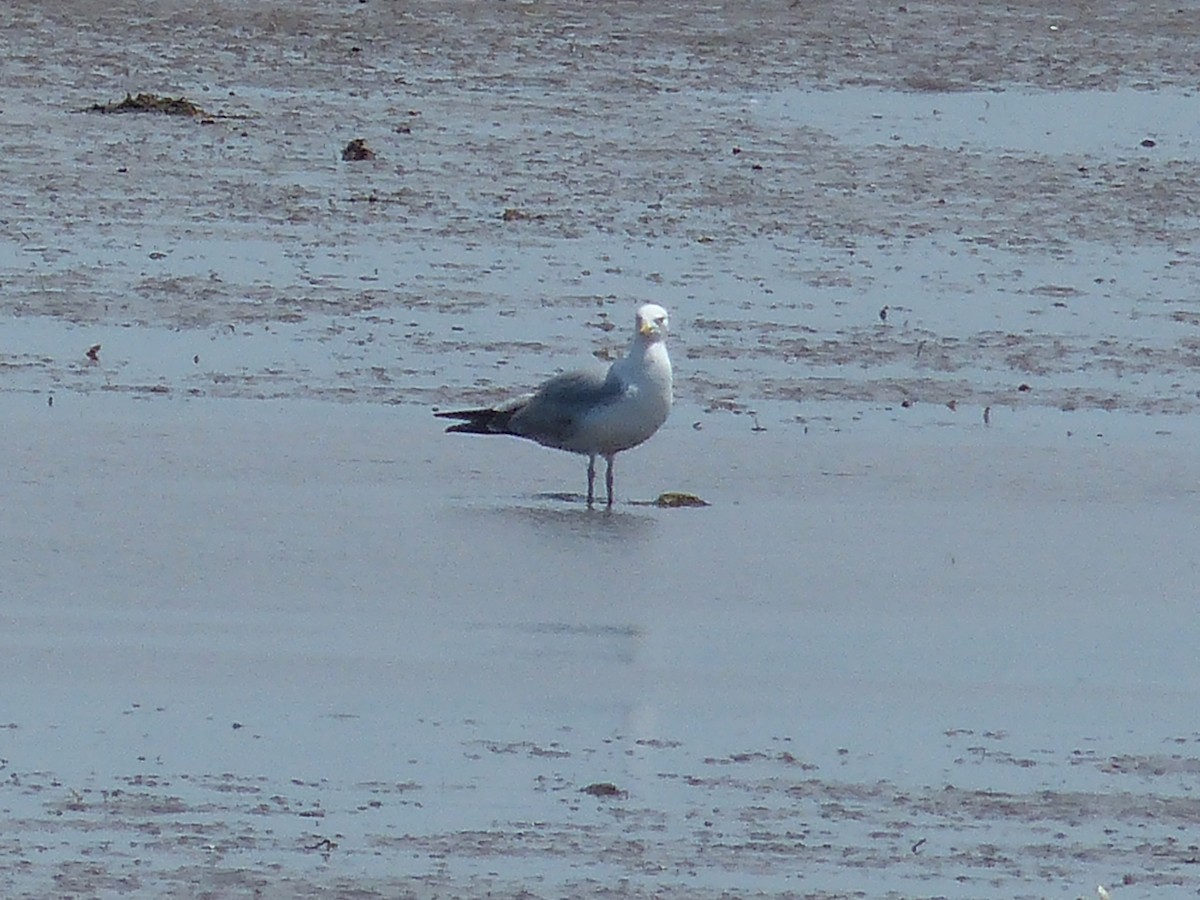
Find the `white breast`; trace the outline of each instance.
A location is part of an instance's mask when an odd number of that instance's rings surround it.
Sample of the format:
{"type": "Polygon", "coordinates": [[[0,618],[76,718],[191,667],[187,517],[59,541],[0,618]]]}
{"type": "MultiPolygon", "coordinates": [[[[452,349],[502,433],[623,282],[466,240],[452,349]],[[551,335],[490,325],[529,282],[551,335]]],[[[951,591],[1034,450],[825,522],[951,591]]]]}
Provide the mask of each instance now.
{"type": "Polygon", "coordinates": [[[627,357],[614,363],[611,371],[625,384],[625,391],[619,400],[596,408],[585,416],[570,449],[579,452],[609,455],[637,446],[653,435],[667,419],[671,408],[673,385],[670,361],[664,343],[656,342],[646,347],[641,355],[627,357]]]}

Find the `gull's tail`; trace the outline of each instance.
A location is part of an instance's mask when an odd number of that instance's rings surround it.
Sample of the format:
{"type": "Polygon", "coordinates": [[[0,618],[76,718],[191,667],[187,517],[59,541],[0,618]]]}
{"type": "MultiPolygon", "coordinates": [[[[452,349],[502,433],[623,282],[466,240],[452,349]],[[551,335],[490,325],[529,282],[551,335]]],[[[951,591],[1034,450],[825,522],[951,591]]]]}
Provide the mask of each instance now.
{"type": "Polygon", "coordinates": [[[513,416],[522,407],[518,406],[513,408],[484,408],[468,410],[440,412],[434,413],[435,417],[462,420],[446,428],[446,432],[478,434],[513,434],[510,424],[513,416]]]}

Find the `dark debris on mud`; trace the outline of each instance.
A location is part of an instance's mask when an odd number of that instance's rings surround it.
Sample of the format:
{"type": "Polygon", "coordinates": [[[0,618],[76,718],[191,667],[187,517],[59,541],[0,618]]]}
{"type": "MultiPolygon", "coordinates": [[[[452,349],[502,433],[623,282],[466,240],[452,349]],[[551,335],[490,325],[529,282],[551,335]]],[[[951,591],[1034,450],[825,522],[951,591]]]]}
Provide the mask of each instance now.
{"type": "Polygon", "coordinates": [[[341,157],[343,161],[365,161],[374,160],[376,156],[375,152],[367,146],[366,140],[362,138],[354,138],[342,150],[341,157]]]}
{"type": "Polygon", "coordinates": [[[183,97],[174,98],[150,93],[139,93],[136,97],[128,93],[122,101],[107,103],[98,103],[86,108],[86,111],[109,114],[130,113],[153,113],[177,116],[200,117],[212,117],[212,114],[207,112],[197,104],[183,97]]]}

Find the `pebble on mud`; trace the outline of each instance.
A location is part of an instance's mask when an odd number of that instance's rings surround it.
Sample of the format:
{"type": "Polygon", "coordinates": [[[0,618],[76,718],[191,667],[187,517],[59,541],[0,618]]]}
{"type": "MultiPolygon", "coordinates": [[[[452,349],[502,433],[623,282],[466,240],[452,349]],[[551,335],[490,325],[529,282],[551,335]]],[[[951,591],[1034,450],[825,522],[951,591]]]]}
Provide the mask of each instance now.
{"type": "Polygon", "coordinates": [[[365,139],[357,138],[350,141],[342,151],[342,161],[364,161],[376,159],[376,153],[367,147],[365,139]]]}

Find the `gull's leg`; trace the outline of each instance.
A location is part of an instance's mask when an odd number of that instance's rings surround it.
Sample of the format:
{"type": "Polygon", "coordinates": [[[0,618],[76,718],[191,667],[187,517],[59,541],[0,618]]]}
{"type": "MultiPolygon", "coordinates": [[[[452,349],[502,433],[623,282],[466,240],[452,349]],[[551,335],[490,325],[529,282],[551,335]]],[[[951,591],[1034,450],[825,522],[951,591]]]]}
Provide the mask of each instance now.
{"type": "Polygon", "coordinates": [[[616,454],[605,457],[607,461],[606,476],[607,507],[611,508],[614,501],[614,493],[613,488],[614,484],[613,465],[616,454]]]}
{"type": "Polygon", "coordinates": [[[588,477],[587,504],[590,509],[594,504],[594,487],[596,454],[590,454],[587,472],[588,477]]]}

